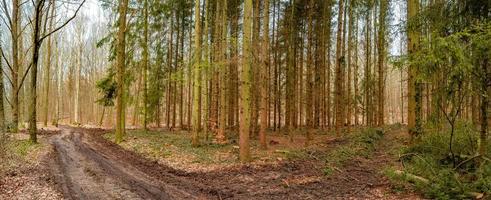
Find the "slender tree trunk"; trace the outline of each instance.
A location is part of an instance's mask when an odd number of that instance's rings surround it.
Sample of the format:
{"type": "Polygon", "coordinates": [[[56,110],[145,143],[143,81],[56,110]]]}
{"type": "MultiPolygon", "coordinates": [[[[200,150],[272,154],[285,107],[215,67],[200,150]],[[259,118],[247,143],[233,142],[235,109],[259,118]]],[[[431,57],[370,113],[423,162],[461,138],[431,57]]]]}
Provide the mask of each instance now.
{"type": "Polygon", "coordinates": [[[371,104],[371,94],[370,96],[371,88],[371,55],[371,30],[371,20],[370,11],[369,9],[366,13],[366,24],[365,22],[366,30],[365,29],[366,33],[365,43],[366,42],[365,46],[366,50],[365,55],[366,62],[365,63],[365,75],[364,96],[365,98],[364,103],[365,103],[364,107],[365,113],[364,111],[365,125],[367,125],[368,126],[372,124],[372,111],[370,106],[371,104]]]}
{"type": "Polygon", "coordinates": [[[195,37],[194,44],[195,48],[194,61],[194,65],[192,74],[193,80],[193,113],[192,120],[193,122],[192,129],[193,127],[192,145],[196,147],[200,145],[201,116],[201,38],[202,32],[201,34],[200,0],[195,0],[195,37]]]}
{"type": "Polygon", "coordinates": [[[36,94],[37,86],[37,76],[39,57],[39,51],[41,46],[40,33],[41,23],[42,17],[42,13],[45,1],[41,0],[36,0],[34,7],[35,12],[34,15],[34,22],[33,36],[32,41],[33,39],[32,63],[32,67],[30,71],[31,73],[31,85],[30,89],[31,101],[29,105],[29,134],[30,136],[29,141],[33,143],[37,143],[37,121],[36,116],[37,92],[36,94]]]}
{"type": "Polygon", "coordinates": [[[385,93],[384,80],[385,76],[384,74],[386,50],[385,51],[386,44],[385,40],[386,34],[386,21],[388,6],[388,0],[380,0],[379,28],[378,39],[378,96],[377,94],[378,102],[378,126],[384,125],[384,114],[385,110],[384,105],[385,93]]]}
{"type": "Polygon", "coordinates": [[[116,120],[115,143],[121,143],[125,134],[124,97],[124,85],[125,79],[124,75],[125,71],[125,49],[126,43],[125,39],[126,33],[126,16],[128,5],[128,0],[119,0],[119,11],[117,39],[116,53],[117,75],[116,74],[117,82],[116,110],[116,120]]]}
{"type": "MultiPolygon", "coordinates": [[[[417,93],[418,88],[415,78],[417,72],[416,71],[415,66],[409,66],[408,73],[408,87],[407,91],[408,105],[407,111],[408,115],[407,120],[408,118],[408,130],[411,135],[415,135],[418,133],[417,122],[416,124],[417,118],[417,112],[416,114],[417,106],[417,98],[418,100],[417,93]]],[[[419,34],[417,30],[408,30],[408,43],[407,41],[408,49],[408,53],[413,54],[417,50],[419,43],[419,34]]],[[[407,15],[409,20],[416,16],[419,11],[419,0],[408,0],[407,15]]]]}
{"type": "Polygon", "coordinates": [[[221,0],[220,5],[216,11],[220,13],[220,17],[217,17],[217,20],[220,24],[220,30],[216,31],[221,31],[220,38],[217,38],[219,43],[220,49],[216,49],[219,51],[220,69],[220,99],[219,128],[216,139],[218,143],[225,143],[226,141],[225,128],[226,130],[226,116],[227,110],[226,103],[226,94],[227,90],[226,86],[228,78],[226,60],[227,58],[225,48],[226,50],[227,44],[227,0],[221,0]]]}
{"type": "Polygon", "coordinates": [[[269,100],[268,95],[268,70],[270,65],[269,48],[269,7],[270,5],[269,0],[264,0],[263,19],[263,28],[262,49],[261,53],[262,58],[261,77],[261,104],[260,113],[261,117],[260,122],[261,122],[259,135],[260,143],[262,149],[267,149],[266,137],[266,133],[268,125],[268,112],[269,114],[268,105],[269,100]]]}
{"type": "Polygon", "coordinates": [[[308,9],[307,24],[308,28],[307,37],[307,50],[306,83],[306,90],[305,101],[306,111],[305,115],[306,123],[306,146],[311,139],[311,130],[313,127],[313,112],[314,106],[313,101],[314,103],[313,80],[312,82],[313,74],[313,70],[314,66],[313,61],[314,57],[313,52],[313,28],[314,0],[310,0],[308,3],[308,9]]]}
{"type": "Polygon", "coordinates": [[[250,104],[251,100],[251,75],[252,53],[251,49],[252,23],[252,0],[245,0],[243,26],[244,30],[243,35],[243,65],[241,71],[240,106],[241,105],[240,119],[239,150],[240,155],[239,156],[241,162],[246,162],[250,161],[250,155],[249,138],[251,123],[250,119],[251,115],[251,108],[250,104]]]}
{"type": "Polygon", "coordinates": [[[336,75],[335,87],[336,113],[336,135],[339,137],[341,134],[341,128],[344,122],[342,113],[344,108],[343,105],[343,79],[342,68],[344,64],[344,58],[342,54],[342,46],[343,40],[342,36],[343,32],[343,20],[344,4],[344,0],[339,0],[338,8],[339,6],[338,20],[336,46],[336,66],[335,77],[336,75]]]}
{"type": "Polygon", "coordinates": [[[20,8],[20,0],[12,0],[12,16],[11,14],[12,22],[11,28],[12,42],[11,46],[12,50],[12,71],[11,75],[12,81],[12,106],[11,104],[12,112],[12,119],[13,133],[17,133],[19,129],[19,83],[18,85],[19,77],[19,71],[20,65],[19,54],[20,50],[19,49],[19,45],[21,42],[20,38],[21,28],[21,12],[19,12],[20,8]]]}
{"type": "MultiPolygon", "coordinates": [[[[3,70],[0,70],[0,133],[4,133],[5,129],[6,121],[5,117],[4,98],[5,94],[4,93],[4,75],[3,70]]],[[[3,69],[2,62],[0,62],[0,69],[3,69]]],[[[2,47],[0,43],[0,45],[0,50],[2,47]]],[[[1,38],[1,34],[0,36],[1,38]]]]}
{"type": "MultiPolygon", "coordinates": [[[[45,63],[45,68],[46,66],[44,77],[45,92],[44,113],[43,111],[44,116],[43,123],[45,127],[47,126],[48,122],[49,106],[50,86],[51,73],[50,75],[51,64],[52,44],[51,37],[49,37],[47,43],[47,53],[45,63]]],[[[54,27],[54,23],[56,6],[56,2],[53,0],[51,0],[52,7],[51,12],[51,16],[49,28],[50,29],[47,30],[52,31],[54,27]]]]}
{"type": "Polygon", "coordinates": [[[148,78],[147,78],[149,62],[148,42],[149,38],[148,26],[149,14],[149,5],[148,0],[144,0],[144,25],[143,29],[144,33],[143,43],[143,68],[142,72],[143,78],[143,127],[145,131],[148,129],[148,78]]]}
{"type": "Polygon", "coordinates": [[[486,156],[488,143],[487,142],[488,138],[487,134],[488,130],[488,109],[490,104],[489,99],[490,97],[488,96],[491,90],[489,85],[491,81],[490,77],[488,76],[491,72],[488,66],[489,64],[487,59],[483,62],[482,66],[482,70],[481,70],[484,77],[481,83],[481,90],[482,96],[481,94],[480,111],[481,118],[480,121],[480,143],[479,154],[483,156],[486,156]]]}

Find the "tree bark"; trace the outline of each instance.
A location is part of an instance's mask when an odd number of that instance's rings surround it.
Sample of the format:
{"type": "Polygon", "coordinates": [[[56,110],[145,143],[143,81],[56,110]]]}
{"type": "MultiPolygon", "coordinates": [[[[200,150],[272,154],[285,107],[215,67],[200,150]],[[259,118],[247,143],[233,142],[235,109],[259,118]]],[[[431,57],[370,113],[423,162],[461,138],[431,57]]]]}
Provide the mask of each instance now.
{"type": "Polygon", "coordinates": [[[116,118],[115,143],[121,143],[125,134],[124,97],[124,84],[125,76],[124,78],[125,70],[125,50],[126,42],[125,38],[126,34],[126,16],[128,5],[128,0],[119,0],[119,11],[117,39],[116,53],[117,79],[117,85],[116,108],[116,118]]]}
{"type": "Polygon", "coordinates": [[[264,0],[263,19],[263,30],[262,49],[261,53],[262,59],[261,58],[262,63],[261,72],[261,93],[260,122],[260,128],[259,135],[260,145],[262,149],[267,149],[266,137],[266,133],[268,126],[268,112],[269,114],[268,105],[269,100],[268,95],[268,85],[269,81],[268,74],[268,70],[270,65],[269,48],[269,8],[270,4],[269,0],[264,0]]]}
{"type": "Polygon", "coordinates": [[[344,78],[342,72],[342,68],[344,64],[344,58],[342,50],[342,46],[343,40],[342,36],[343,32],[343,22],[344,4],[344,0],[340,0],[338,5],[339,9],[338,16],[337,37],[336,42],[336,67],[335,74],[336,78],[335,83],[335,90],[336,94],[335,98],[336,104],[335,102],[336,108],[336,125],[335,127],[336,131],[336,135],[339,137],[341,134],[341,129],[344,121],[342,112],[344,108],[343,105],[343,80],[344,78]]]}
{"type": "Polygon", "coordinates": [[[192,105],[193,110],[192,123],[193,121],[192,129],[193,127],[192,145],[196,147],[200,145],[201,116],[201,33],[200,0],[195,0],[195,37],[194,44],[195,48],[194,61],[194,65],[192,74],[193,80],[193,107],[192,105]]]}
{"type": "Polygon", "coordinates": [[[240,75],[241,75],[240,102],[241,107],[240,116],[239,144],[239,157],[241,162],[249,162],[251,157],[250,156],[249,138],[251,123],[250,119],[251,115],[251,105],[250,107],[251,99],[251,74],[252,54],[251,50],[252,20],[252,0],[245,0],[244,10],[243,29],[244,27],[243,36],[243,64],[240,75]]]}

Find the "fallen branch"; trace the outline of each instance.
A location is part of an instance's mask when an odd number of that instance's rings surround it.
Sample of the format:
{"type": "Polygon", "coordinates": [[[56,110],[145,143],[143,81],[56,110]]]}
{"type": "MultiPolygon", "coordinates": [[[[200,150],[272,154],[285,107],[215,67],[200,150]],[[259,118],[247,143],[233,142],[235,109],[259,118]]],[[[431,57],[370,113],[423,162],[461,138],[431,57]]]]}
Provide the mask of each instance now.
{"type": "MultiPolygon", "coordinates": [[[[428,179],[415,175],[399,170],[395,170],[394,172],[396,175],[408,177],[409,181],[422,183],[427,185],[431,183],[430,182],[428,179]]],[[[465,194],[474,198],[475,199],[481,199],[485,196],[484,195],[483,193],[475,192],[466,192],[465,194]]],[[[476,157],[475,155],[474,158],[476,157]]]]}
{"type": "Polygon", "coordinates": [[[479,154],[474,156],[473,156],[463,161],[457,165],[454,169],[455,170],[456,170],[462,166],[463,165],[477,158],[481,157],[481,155],[479,154]]]}
{"type": "Polygon", "coordinates": [[[466,192],[466,195],[473,197],[475,199],[481,199],[485,196],[484,195],[483,193],[473,192],[466,192]]]}
{"type": "Polygon", "coordinates": [[[419,154],[415,153],[405,153],[407,154],[403,154],[399,156],[399,161],[401,161],[401,159],[407,157],[411,156],[415,156],[419,154]]]}
{"type": "Polygon", "coordinates": [[[285,154],[290,153],[290,151],[284,150],[275,150],[275,153],[284,153],[285,154]]]}
{"type": "Polygon", "coordinates": [[[424,183],[424,184],[428,184],[431,182],[428,179],[415,175],[399,170],[394,170],[395,174],[400,176],[404,176],[410,179],[410,181],[424,183]]]}

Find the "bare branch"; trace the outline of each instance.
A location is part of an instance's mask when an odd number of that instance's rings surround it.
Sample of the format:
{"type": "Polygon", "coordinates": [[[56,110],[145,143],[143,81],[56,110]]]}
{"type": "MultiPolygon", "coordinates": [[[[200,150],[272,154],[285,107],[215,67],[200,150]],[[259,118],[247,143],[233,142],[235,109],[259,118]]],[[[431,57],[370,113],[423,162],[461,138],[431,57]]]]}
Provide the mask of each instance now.
{"type": "Polygon", "coordinates": [[[7,64],[7,65],[12,72],[13,70],[13,69],[9,62],[8,61],[8,60],[5,55],[3,49],[4,48],[0,48],[0,52],[2,55],[2,56],[6,62],[7,64]]]}
{"type": "Polygon", "coordinates": [[[73,15],[74,16],[72,16],[66,21],[61,25],[53,30],[49,33],[40,38],[40,42],[41,41],[58,31],[64,27],[71,21],[74,19],[86,1],[87,0],[83,0],[81,4],[78,7],[73,15]]]}

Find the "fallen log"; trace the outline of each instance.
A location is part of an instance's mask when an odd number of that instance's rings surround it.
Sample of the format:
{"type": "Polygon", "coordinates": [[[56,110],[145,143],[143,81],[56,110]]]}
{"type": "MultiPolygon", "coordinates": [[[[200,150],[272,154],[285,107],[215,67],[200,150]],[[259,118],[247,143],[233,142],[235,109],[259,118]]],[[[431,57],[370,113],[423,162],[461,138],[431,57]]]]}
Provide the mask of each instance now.
{"type": "Polygon", "coordinates": [[[409,180],[410,181],[422,183],[427,184],[431,183],[430,182],[428,179],[415,175],[399,170],[395,170],[394,172],[396,175],[403,176],[407,177],[409,180]]]}

